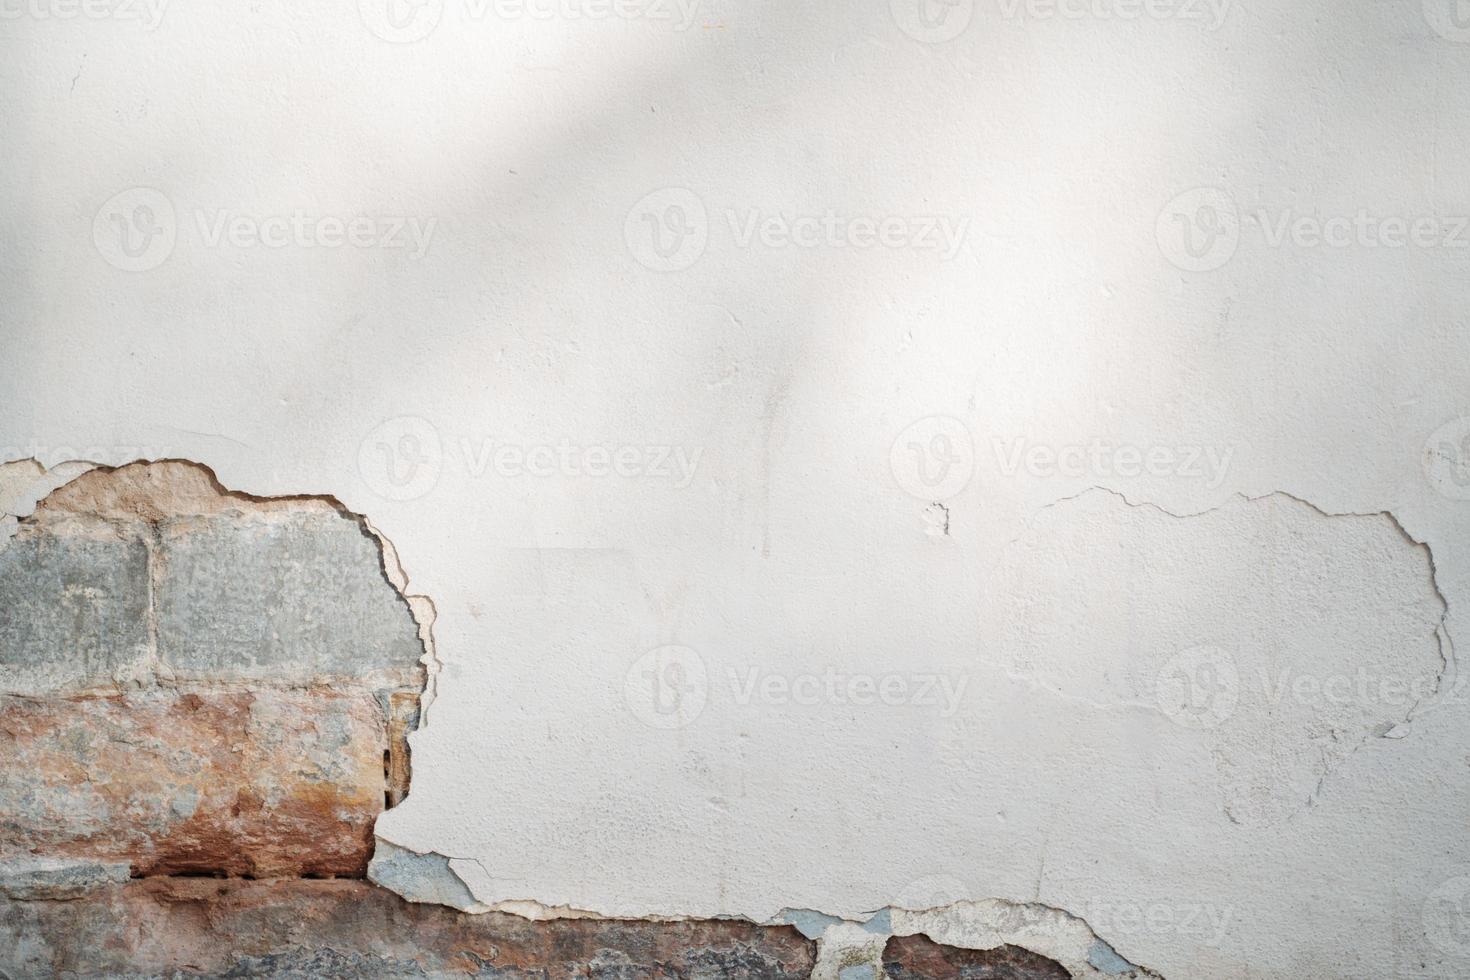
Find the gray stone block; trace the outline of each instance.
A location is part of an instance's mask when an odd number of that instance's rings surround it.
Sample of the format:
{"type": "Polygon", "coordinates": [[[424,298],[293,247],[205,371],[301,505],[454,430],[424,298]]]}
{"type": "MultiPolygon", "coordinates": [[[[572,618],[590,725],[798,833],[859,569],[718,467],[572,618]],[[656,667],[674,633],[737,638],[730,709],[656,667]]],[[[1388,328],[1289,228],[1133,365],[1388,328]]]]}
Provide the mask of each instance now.
{"type": "Polygon", "coordinates": [[[180,677],[239,678],[291,682],[334,677],[363,677],[374,672],[413,672],[423,651],[409,606],[383,576],[379,547],[352,518],[333,512],[289,512],[264,515],[235,514],[166,521],[160,526],[163,559],[156,584],[159,658],[180,677]]]}
{"type": "Polygon", "coordinates": [[[149,557],[142,530],[127,536],[102,523],[72,522],[46,528],[25,528],[0,551],[0,692],[32,695],[104,685],[133,676],[149,661],[148,619],[149,557]]]}
{"type": "Polygon", "coordinates": [[[70,900],[107,886],[126,883],[130,880],[130,865],[126,862],[105,862],[77,859],[25,856],[0,862],[0,893],[15,900],[70,900]]]}

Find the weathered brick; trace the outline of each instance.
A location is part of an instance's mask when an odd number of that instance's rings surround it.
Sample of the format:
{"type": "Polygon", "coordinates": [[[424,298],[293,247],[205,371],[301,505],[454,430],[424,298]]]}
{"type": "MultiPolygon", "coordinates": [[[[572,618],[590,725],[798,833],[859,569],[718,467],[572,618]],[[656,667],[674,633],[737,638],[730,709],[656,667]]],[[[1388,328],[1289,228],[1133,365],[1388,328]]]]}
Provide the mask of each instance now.
{"type": "Polygon", "coordinates": [[[299,683],[339,677],[366,678],[376,670],[402,679],[414,674],[423,651],[409,606],[383,576],[380,548],[355,519],[332,510],[316,509],[282,513],[221,515],[164,521],[159,525],[163,559],[157,584],[159,658],[180,677],[257,679],[279,683],[299,683]]]}
{"type": "Polygon", "coordinates": [[[1059,963],[1041,955],[1015,946],[1005,945],[989,950],[974,950],[941,945],[922,935],[889,938],[883,952],[884,975],[891,980],[1071,980],[1071,974],[1059,963]]]}
{"type": "Polygon", "coordinates": [[[195,976],[306,978],[440,978],[474,976],[518,980],[806,980],[815,964],[815,946],[790,927],[764,927],[730,921],[653,922],[606,920],[531,921],[505,914],[467,915],[445,907],[411,904],[384,890],[359,881],[152,879],[114,886],[70,903],[0,901],[0,971],[19,976],[107,976],[119,979],[195,976]]]}
{"type": "Polygon", "coordinates": [[[32,695],[103,685],[137,674],[149,657],[148,609],[149,555],[142,528],[126,529],[99,520],[74,519],[43,529],[25,526],[0,552],[0,692],[32,695]]]}
{"type": "Polygon", "coordinates": [[[176,690],[151,689],[124,694],[43,701],[0,697],[0,856],[27,852],[129,862],[135,874],[181,873],[362,875],[372,852],[372,822],[384,807],[386,724],[378,700],[371,692],[176,690]]]}

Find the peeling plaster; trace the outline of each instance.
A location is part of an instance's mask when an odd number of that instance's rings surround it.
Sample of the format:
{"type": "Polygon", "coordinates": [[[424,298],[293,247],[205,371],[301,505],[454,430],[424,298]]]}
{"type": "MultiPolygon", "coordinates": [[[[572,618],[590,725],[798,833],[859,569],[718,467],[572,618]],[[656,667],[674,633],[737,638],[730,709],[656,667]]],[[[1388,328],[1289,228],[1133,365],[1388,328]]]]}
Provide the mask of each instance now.
{"type": "MultiPolygon", "coordinates": [[[[1273,229],[1363,214],[1442,226],[1469,212],[1465,38],[1444,3],[1232,5],[1215,19],[1048,17],[974,4],[793,5],[741,0],[702,11],[696,30],[558,18],[496,26],[437,18],[415,45],[394,43],[367,5],[223,5],[203,17],[164,17],[147,36],[89,17],[44,25],[54,46],[15,33],[8,149],[34,179],[8,189],[7,363],[0,371],[3,458],[195,458],[252,494],[329,493],[392,540],[433,606],[430,721],[413,736],[414,792],[378,822],[378,840],[447,860],[479,904],[624,916],[775,916],[798,907],[858,924],[885,906],[1039,902],[1076,915],[1120,958],[1171,977],[1470,976],[1467,711],[1453,642],[1470,629],[1470,433],[1462,248],[1306,244],[1273,229]],[[316,203],[338,212],[444,218],[429,253],[208,245],[195,234],[199,214],[283,215],[316,203]],[[789,248],[731,238],[732,220],[942,215],[971,232],[949,261],[920,249],[789,248]],[[681,478],[497,471],[497,448],[685,447],[681,478]],[[1272,684],[1241,689],[1228,718],[1164,710],[1158,678],[1211,662],[1211,647],[1272,684]],[[141,199],[171,206],[179,233],[144,271],[98,234],[141,199]],[[1321,706],[1321,682],[1358,671],[1427,687],[1402,702],[1321,706]],[[907,692],[893,706],[791,698],[828,669],[907,692]],[[252,81],[266,56],[290,61],[279,91],[303,115],[262,108],[252,81]],[[969,678],[956,712],[913,703],[921,674],[969,678]],[[197,119],[237,120],[252,137],[245,153],[202,145],[197,119]],[[701,246],[679,270],[636,232],[661,227],[701,246]],[[342,38],[305,62],[260,40],[342,38]],[[61,142],[37,119],[86,119],[61,142]],[[905,469],[894,445],[919,446],[922,472],[905,469]],[[1318,684],[1303,704],[1289,686],[1300,675],[1318,684]],[[138,69],[139,43],[169,52],[138,69]]],[[[1062,921],[1077,968],[1118,969],[1108,952],[1062,921]]],[[[2,538],[29,509],[0,505],[2,538]]]]}
{"type": "Polygon", "coordinates": [[[412,902],[445,905],[468,912],[487,912],[489,908],[477,902],[463,880],[452,869],[450,859],[438,854],[420,854],[383,842],[380,838],[368,874],[369,879],[412,902]]]}
{"type": "Polygon", "coordinates": [[[887,936],[866,930],[856,923],[839,921],[826,927],[818,936],[818,961],[812,973],[812,980],[876,980],[883,976],[882,952],[887,936]]]}
{"type": "MultiPolygon", "coordinates": [[[[921,934],[946,945],[985,950],[1008,944],[1058,961],[1076,976],[1160,976],[1127,960],[1106,939],[1095,934],[1080,917],[1060,908],[993,899],[979,902],[957,902],[923,912],[887,907],[861,920],[851,921],[819,909],[788,909],[768,921],[796,925],[805,936],[819,940],[819,962],[813,978],[848,978],[860,972],[881,971],[882,944],[888,936],[921,934]]],[[[442,904],[468,912],[508,911],[532,919],[602,916],[567,904],[549,905],[530,899],[481,900],[474,886],[493,891],[499,887],[480,861],[402,848],[381,835],[369,875],[374,882],[416,902],[442,904]]],[[[1447,631],[1448,604],[1435,579],[1433,554],[1425,543],[1414,538],[1390,511],[1331,513],[1293,495],[1281,493],[1252,497],[1237,495],[1229,501],[1194,513],[1175,513],[1149,502],[1137,502],[1114,490],[1097,489],[1057,501],[1036,514],[1027,533],[1012,540],[1012,547],[1034,536],[1045,520],[1069,507],[1116,500],[1130,510],[1146,510],[1172,520],[1185,521],[1223,512],[1227,507],[1248,508],[1278,499],[1322,519],[1383,520],[1407,545],[1422,552],[1427,571],[1427,585],[1439,604],[1438,620],[1433,627],[1438,663],[1429,698],[1417,698],[1399,718],[1368,737],[1409,738],[1415,718],[1439,704],[1449,678],[1456,676],[1454,650],[1447,631]]],[[[83,463],[62,468],[71,478],[64,481],[28,462],[5,467],[6,505],[30,521],[37,502],[91,469],[83,463]]],[[[412,606],[426,650],[423,660],[432,682],[439,666],[433,652],[433,602],[426,597],[406,595],[407,579],[395,549],[365,518],[363,524],[380,543],[384,576],[412,606]]],[[[1048,692],[1095,708],[1134,707],[1159,715],[1167,715],[1157,703],[1103,701],[1047,687],[1048,692]]],[[[1318,798],[1331,769],[1323,772],[1306,804],[1318,798]]],[[[1023,673],[1006,670],[1010,678],[1035,684],[1023,673]]],[[[109,504],[89,500],[83,507],[105,510],[109,504]]],[[[670,916],[646,915],[657,922],[670,916]]]]}

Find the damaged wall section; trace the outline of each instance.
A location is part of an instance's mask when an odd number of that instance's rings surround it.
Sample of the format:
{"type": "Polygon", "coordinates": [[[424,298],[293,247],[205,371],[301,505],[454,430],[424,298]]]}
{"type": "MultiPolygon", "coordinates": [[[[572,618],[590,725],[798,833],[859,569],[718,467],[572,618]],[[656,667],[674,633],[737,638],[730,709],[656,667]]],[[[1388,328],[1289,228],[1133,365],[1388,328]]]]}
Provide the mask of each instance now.
{"type": "Polygon", "coordinates": [[[174,874],[363,876],[371,853],[373,820],[408,789],[407,731],[415,724],[424,671],[420,626],[408,604],[385,576],[385,555],[364,522],[327,498],[257,499],[223,490],[205,468],[181,461],[93,469],[45,497],[0,552],[0,862],[63,858],[127,865],[132,875],[174,874]]]}
{"type": "MultiPolygon", "coordinates": [[[[327,497],[257,498],[223,489],[207,468],[183,461],[133,464],[115,469],[72,464],[50,473],[27,461],[0,466],[0,510],[35,510],[23,519],[7,513],[0,543],[0,977],[183,975],[366,978],[484,975],[545,980],[591,976],[806,978],[814,968],[816,946],[791,927],[704,921],[531,920],[501,913],[471,916],[440,904],[419,904],[362,880],[374,849],[373,822],[409,791],[408,741],[433,692],[432,602],[406,593],[407,580],[394,551],[366,522],[327,497]]],[[[389,847],[375,865],[425,858],[389,847]]]]}

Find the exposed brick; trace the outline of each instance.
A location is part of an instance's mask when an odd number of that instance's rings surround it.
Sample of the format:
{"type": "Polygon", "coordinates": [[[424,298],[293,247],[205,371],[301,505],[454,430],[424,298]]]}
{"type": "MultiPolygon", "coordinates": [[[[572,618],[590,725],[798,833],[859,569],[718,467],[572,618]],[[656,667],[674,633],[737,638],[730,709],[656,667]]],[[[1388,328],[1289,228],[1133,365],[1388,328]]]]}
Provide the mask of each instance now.
{"type": "Polygon", "coordinates": [[[534,922],[504,914],[469,915],[438,906],[412,904],[364,882],[283,880],[267,882],[175,878],[146,880],[105,888],[73,903],[0,901],[0,971],[17,976],[106,976],[123,979],[196,976],[307,978],[489,977],[515,980],[806,980],[815,964],[815,947],[791,927],[763,927],[731,921],[651,922],[583,919],[534,922]]]}
{"type": "Polygon", "coordinates": [[[381,548],[361,521],[325,498],[257,499],[223,490],[206,469],[184,462],[168,462],[90,471],[45,497],[0,553],[0,861],[23,856],[128,862],[134,874],[364,875],[372,849],[371,826],[389,798],[401,800],[408,783],[407,733],[416,725],[423,647],[411,608],[384,575],[381,548]]]}
{"type": "Polygon", "coordinates": [[[1043,956],[1014,946],[1006,945],[988,950],[965,949],[938,944],[923,935],[890,938],[883,951],[884,974],[890,980],[1070,980],[1072,975],[1059,963],[1043,956]]]}
{"type": "Polygon", "coordinates": [[[41,701],[0,697],[0,854],[26,852],[128,861],[136,874],[199,872],[259,875],[300,874],[362,875],[372,852],[372,822],[384,807],[386,726],[377,700],[370,692],[149,690],[122,695],[41,701]]]}

